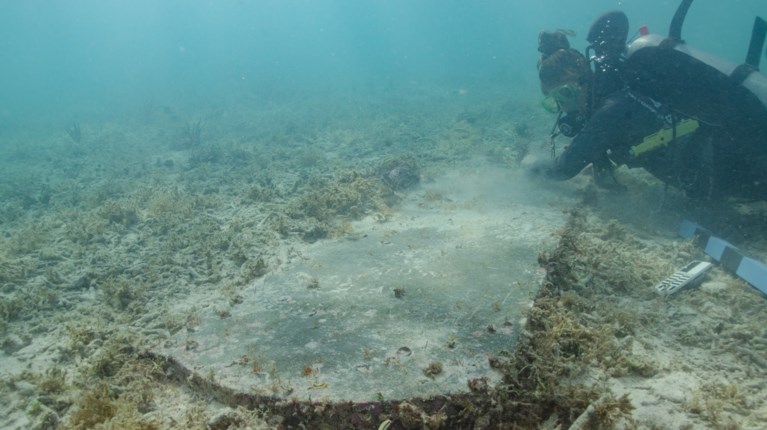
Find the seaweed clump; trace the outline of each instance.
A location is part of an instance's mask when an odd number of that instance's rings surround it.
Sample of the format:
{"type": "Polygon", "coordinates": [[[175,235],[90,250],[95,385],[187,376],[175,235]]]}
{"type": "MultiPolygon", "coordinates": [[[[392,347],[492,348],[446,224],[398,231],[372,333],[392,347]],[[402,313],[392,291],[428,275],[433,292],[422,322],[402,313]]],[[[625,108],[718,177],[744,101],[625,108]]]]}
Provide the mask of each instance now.
{"type": "Polygon", "coordinates": [[[77,409],[71,414],[69,422],[73,429],[88,429],[109,420],[116,415],[117,407],[110,397],[108,388],[103,384],[86,393],[81,397],[77,403],[77,409]]]}
{"type": "Polygon", "coordinates": [[[202,136],[202,120],[199,119],[195,122],[187,122],[184,127],[182,127],[173,145],[173,149],[182,150],[200,147],[203,141],[202,136]]]}
{"type": "Polygon", "coordinates": [[[160,428],[155,418],[145,416],[149,412],[154,411],[157,407],[154,400],[158,389],[166,378],[158,362],[150,360],[142,360],[137,348],[142,339],[127,333],[121,332],[112,334],[102,347],[89,360],[89,367],[82,375],[89,388],[83,390],[72,405],[67,405],[64,429],[116,428],[130,430],[154,430],[160,428]]]}
{"type": "Polygon", "coordinates": [[[376,170],[377,174],[388,187],[395,191],[399,191],[414,187],[420,183],[420,170],[416,161],[413,157],[405,156],[403,157],[391,158],[383,162],[376,170]]]}
{"type": "Polygon", "coordinates": [[[128,310],[139,305],[146,287],[144,284],[136,284],[126,279],[119,277],[111,277],[98,284],[98,286],[103,295],[103,299],[112,307],[119,310],[128,310]]]}
{"type": "MultiPolygon", "coordinates": [[[[584,377],[597,370],[610,374],[619,373],[635,360],[627,354],[616,336],[614,314],[601,312],[607,305],[599,301],[614,296],[614,289],[630,289],[629,285],[643,278],[642,267],[627,270],[615,261],[631,251],[615,252],[615,245],[603,242],[599,237],[600,227],[590,232],[582,212],[574,210],[555,250],[539,256],[539,264],[547,270],[544,282],[527,316],[527,321],[515,354],[507,361],[495,359],[494,365],[504,373],[503,383],[491,394],[501,406],[500,421],[505,422],[512,420],[525,428],[533,428],[547,421],[553,421],[564,427],[608,429],[621,419],[630,420],[631,402],[627,396],[616,398],[604,387],[576,382],[590,379],[584,377]],[[616,274],[620,274],[617,284],[611,282],[616,274]],[[583,297],[587,286],[590,299],[583,297]],[[577,420],[582,427],[575,426],[577,420]]],[[[645,371],[645,363],[634,367],[639,375],[645,371]]],[[[614,230],[616,226],[611,226],[607,230],[614,230]]]]}
{"type": "Polygon", "coordinates": [[[126,227],[133,226],[139,222],[139,216],[136,208],[128,204],[123,204],[113,201],[104,203],[98,210],[97,214],[111,224],[120,224],[126,227]]]}
{"type": "Polygon", "coordinates": [[[82,139],[82,133],[80,125],[76,122],[71,122],[65,129],[67,134],[74,143],[80,143],[82,139]]]}
{"type": "Polygon", "coordinates": [[[287,212],[291,220],[283,219],[277,229],[284,234],[298,233],[304,241],[311,242],[328,237],[335,233],[348,233],[349,227],[346,222],[353,219],[358,219],[370,213],[388,213],[390,206],[394,201],[394,196],[379,180],[355,171],[351,171],[336,176],[332,179],[318,180],[309,184],[310,190],[290,205],[287,212]]]}

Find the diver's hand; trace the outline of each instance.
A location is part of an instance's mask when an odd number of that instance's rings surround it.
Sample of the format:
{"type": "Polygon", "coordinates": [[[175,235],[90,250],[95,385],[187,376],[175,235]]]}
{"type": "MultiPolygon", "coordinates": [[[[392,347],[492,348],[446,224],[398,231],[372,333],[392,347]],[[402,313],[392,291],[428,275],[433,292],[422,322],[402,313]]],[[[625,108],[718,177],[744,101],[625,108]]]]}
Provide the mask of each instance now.
{"type": "Polygon", "coordinates": [[[628,191],[628,189],[625,185],[621,184],[615,176],[613,170],[611,169],[607,171],[602,171],[594,166],[594,182],[598,187],[612,192],[621,193],[628,191]]]}
{"type": "Polygon", "coordinates": [[[522,161],[522,166],[529,177],[540,178],[553,178],[556,165],[554,160],[549,158],[538,158],[534,156],[527,156],[522,161]]]}

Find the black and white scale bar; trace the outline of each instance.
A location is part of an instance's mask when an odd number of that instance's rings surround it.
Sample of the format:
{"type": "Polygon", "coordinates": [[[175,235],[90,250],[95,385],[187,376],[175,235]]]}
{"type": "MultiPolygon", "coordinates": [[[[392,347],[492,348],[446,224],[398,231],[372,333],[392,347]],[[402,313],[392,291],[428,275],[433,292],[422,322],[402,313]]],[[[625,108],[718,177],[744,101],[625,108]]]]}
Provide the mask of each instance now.
{"type": "Polygon", "coordinates": [[[696,223],[686,220],[680,225],[679,235],[684,238],[697,238],[698,245],[704,248],[705,253],[752,286],[767,297],[767,265],[759,261],[743,255],[739,249],[723,239],[713,236],[710,231],[696,223]]]}

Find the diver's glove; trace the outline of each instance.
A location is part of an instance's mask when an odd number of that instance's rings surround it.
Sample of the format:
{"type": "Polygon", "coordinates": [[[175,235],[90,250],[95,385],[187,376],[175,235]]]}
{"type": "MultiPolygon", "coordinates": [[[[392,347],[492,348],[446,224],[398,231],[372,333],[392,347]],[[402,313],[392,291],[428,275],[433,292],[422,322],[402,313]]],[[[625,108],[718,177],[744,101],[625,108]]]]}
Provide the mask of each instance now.
{"type": "Polygon", "coordinates": [[[592,164],[595,184],[599,187],[603,189],[615,192],[624,192],[629,189],[619,182],[615,175],[615,165],[606,156],[598,159],[592,164]]]}
{"type": "Polygon", "coordinates": [[[551,179],[555,178],[555,174],[556,164],[554,159],[538,159],[533,161],[526,166],[526,172],[529,177],[551,179]]]}
{"type": "Polygon", "coordinates": [[[624,192],[629,191],[627,187],[619,182],[612,171],[599,171],[598,169],[594,169],[594,181],[597,186],[602,189],[614,192],[624,192]]]}

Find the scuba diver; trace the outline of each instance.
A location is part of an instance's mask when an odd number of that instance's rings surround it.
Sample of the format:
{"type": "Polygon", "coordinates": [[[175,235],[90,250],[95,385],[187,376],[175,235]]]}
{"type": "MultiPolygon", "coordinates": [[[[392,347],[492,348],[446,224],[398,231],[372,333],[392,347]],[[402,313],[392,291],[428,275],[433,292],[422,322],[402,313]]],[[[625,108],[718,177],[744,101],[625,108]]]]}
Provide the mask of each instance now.
{"type": "Polygon", "coordinates": [[[529,168],[532,173],[559,180],[571,179],[588,166],[592,166],[596,184],[605,188],[624,189],[612,173],[620,165],[643,168],[666,184],[682,190],[691,198],[714,199],[733,197],[749,200],[767,200],[767,78],[758,71],[767,25],[761,18],[756,18],[748,56],[744,64],[736,66],[689,47],[681,38],[681,27],[692,0],[683,0],[672,22],[669,37],[650,34],[643,28],[640,36],[627,45],[628,18],[620,11],[609,12],[596,19],[586,38],[590,44],[585,55],[570,47],[566,31],[541,32],[538,48],[541,54],[538,66],[544,108],[559,115],[552,133],[552,155],[554,155],[554,138],[560,134],[573,138],[568,147],[556,157],[535,163],[529,168]]]}

